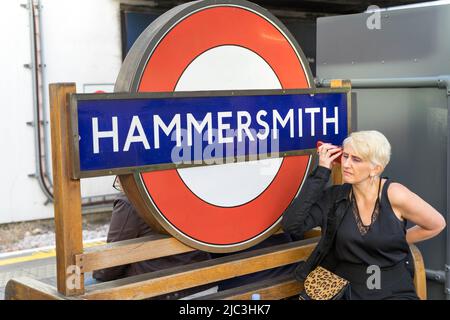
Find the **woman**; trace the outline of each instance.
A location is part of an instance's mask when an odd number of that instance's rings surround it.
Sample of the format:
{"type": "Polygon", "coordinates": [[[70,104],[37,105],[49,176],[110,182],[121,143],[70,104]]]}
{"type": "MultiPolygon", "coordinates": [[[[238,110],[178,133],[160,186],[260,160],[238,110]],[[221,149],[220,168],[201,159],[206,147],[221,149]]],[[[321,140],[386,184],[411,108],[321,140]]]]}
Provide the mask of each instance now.
{"type": "Polygon", "coordinates": [[[304,232],[321,225],[323,235],[319,243],[306,262],[302,262],[296,269],[296,278],[302,282],[312,270],[319,265],[350,281],[351,299],[418,299],[414,289],[410,258],[409,244],[432,238],[441,232],[445,227],[445,221],[440,213],[418,196],[402,185],[380,176],[390,159],[391,147],[384,135],[377,131],[361,131],[353,133],[343,141],[343,149],[330,144],[324,144],[318,148],[319,160],[318,166],[308,178],[297,200],[286,211],[283,218],[283,229],[296,239],[302,239],[304,232]],[[343,180],[344,184],[325,188],[330,176],[333,161],[340,157],[343,180]],[[406,229],[406,221],[414,223],[414,227],[406,229]]]}

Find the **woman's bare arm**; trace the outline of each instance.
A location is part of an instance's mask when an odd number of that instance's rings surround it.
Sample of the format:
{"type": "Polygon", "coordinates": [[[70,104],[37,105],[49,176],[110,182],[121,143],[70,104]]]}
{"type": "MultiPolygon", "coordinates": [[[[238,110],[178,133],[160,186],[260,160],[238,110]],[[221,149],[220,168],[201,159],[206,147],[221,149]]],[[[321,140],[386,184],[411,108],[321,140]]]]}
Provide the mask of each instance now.
{"type": "Polygon", "coordinates": [[[429,204],[417,195],[404,186],[398,183],[392,183],[388,190],[388,195],[392,206],[395,212],[400,214],[402,218],[412,222],[417,225],[407,230],[406,239],[409,244],[415,243],[432,238],[440,233],[445,228],[446,224],[445,220],[441,214],[429,204]]]}

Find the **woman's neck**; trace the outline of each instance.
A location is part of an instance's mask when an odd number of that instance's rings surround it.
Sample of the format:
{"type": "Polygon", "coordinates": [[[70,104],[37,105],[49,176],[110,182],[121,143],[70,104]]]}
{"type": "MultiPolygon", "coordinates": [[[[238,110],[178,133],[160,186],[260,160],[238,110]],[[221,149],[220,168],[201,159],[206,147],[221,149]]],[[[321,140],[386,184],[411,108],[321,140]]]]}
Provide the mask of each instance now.
{"type": "Polygon", "coordinates": [[[380,181],[381,177],[375,177],[374,179],[368,178],[356,184],[352,184],[352,188],[356,198],[361,200],[368,201],[375,199],[378,197],[378,188],[380,181]]]}

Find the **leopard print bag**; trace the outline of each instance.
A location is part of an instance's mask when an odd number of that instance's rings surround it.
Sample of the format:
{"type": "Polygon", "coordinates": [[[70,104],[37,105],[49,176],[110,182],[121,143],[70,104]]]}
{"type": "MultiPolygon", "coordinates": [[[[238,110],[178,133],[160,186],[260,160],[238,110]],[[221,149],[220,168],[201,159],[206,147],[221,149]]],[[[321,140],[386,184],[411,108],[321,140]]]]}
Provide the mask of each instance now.
{"type": "Polygon", "coordinates": [[[350,289],[350,285],[347,280],[339,276],[320,266],[319,266],[310,272],[304,282],[304,291],[300,293],[299,300],[337,300],[349,297],[350,289]]]}

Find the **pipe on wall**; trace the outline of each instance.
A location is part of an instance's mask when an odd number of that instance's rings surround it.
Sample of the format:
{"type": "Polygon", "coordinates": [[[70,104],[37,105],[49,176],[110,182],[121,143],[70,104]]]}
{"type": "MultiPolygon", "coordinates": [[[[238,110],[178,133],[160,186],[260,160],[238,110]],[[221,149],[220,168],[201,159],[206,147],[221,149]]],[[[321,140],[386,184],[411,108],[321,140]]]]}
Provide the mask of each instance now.
{"type": "Polygon", "coordinates": [[[41,96],[39,86],[39,75],[38,77],[39,70],[37,53],[36,32],[36,15],[33,0],[28,0],[27,8],[29,11],[29,15],[31,59],[30,67],[32,75],[32,86],[33,108],[33,122],[30,124],[33,128],[34,134],[35,166],[36,170],[34,174],[29,176],[35,177],[38,181],[40,187],[47,199],[46,204],[53,200],[52,189],[45,180],[45,174],[43,171],[42,162],[41,138],[41,129],[43,124],[40,119],[40,109],[39,103],[41,96]]]}
{"type": "MultiPolygon", "coordinates": [[[[42,23],[41,14],[42,7],[40,0],[28,0],[26,7],[29,13],[30,35],[31,63],[25,66],[30,68],[32,75],[33,118],[33,122],[29,123],[33,128],[34,136],[35,162],[35,174],[28,175],[37,179],[40,187],[46,198],[44,205],[53,202],[53,185],[52,176],[50,168],[50,143],[46,128],[49,124],[47,115],[45,111],[46,100],[42,90],[45,83],[45,74],[44,70],[45,66],[43,58],[42,23]]],[[[105,195],[90,197],[83,197],[82,200],[84,213],[100,211],[110,208],[116,194],[105,194],[105,195]]]]}
{"type": "MultiPolygon", "coordinates": [[[[369,89],[380,88],[427,88],[425,87],[446,89],[448,90],[450,82],[450,75],[440,75],[442,76],[430,77],[420,77],[398,78],[386,78],[364,79],[363,78],[357,79],[351,79],[352,88],[364,89],[365,88],[369,89]]],[[[316,79],[316,85],[319,86],[326,87],[330,86],[331,80],[327,79],[316,79]]]]}

